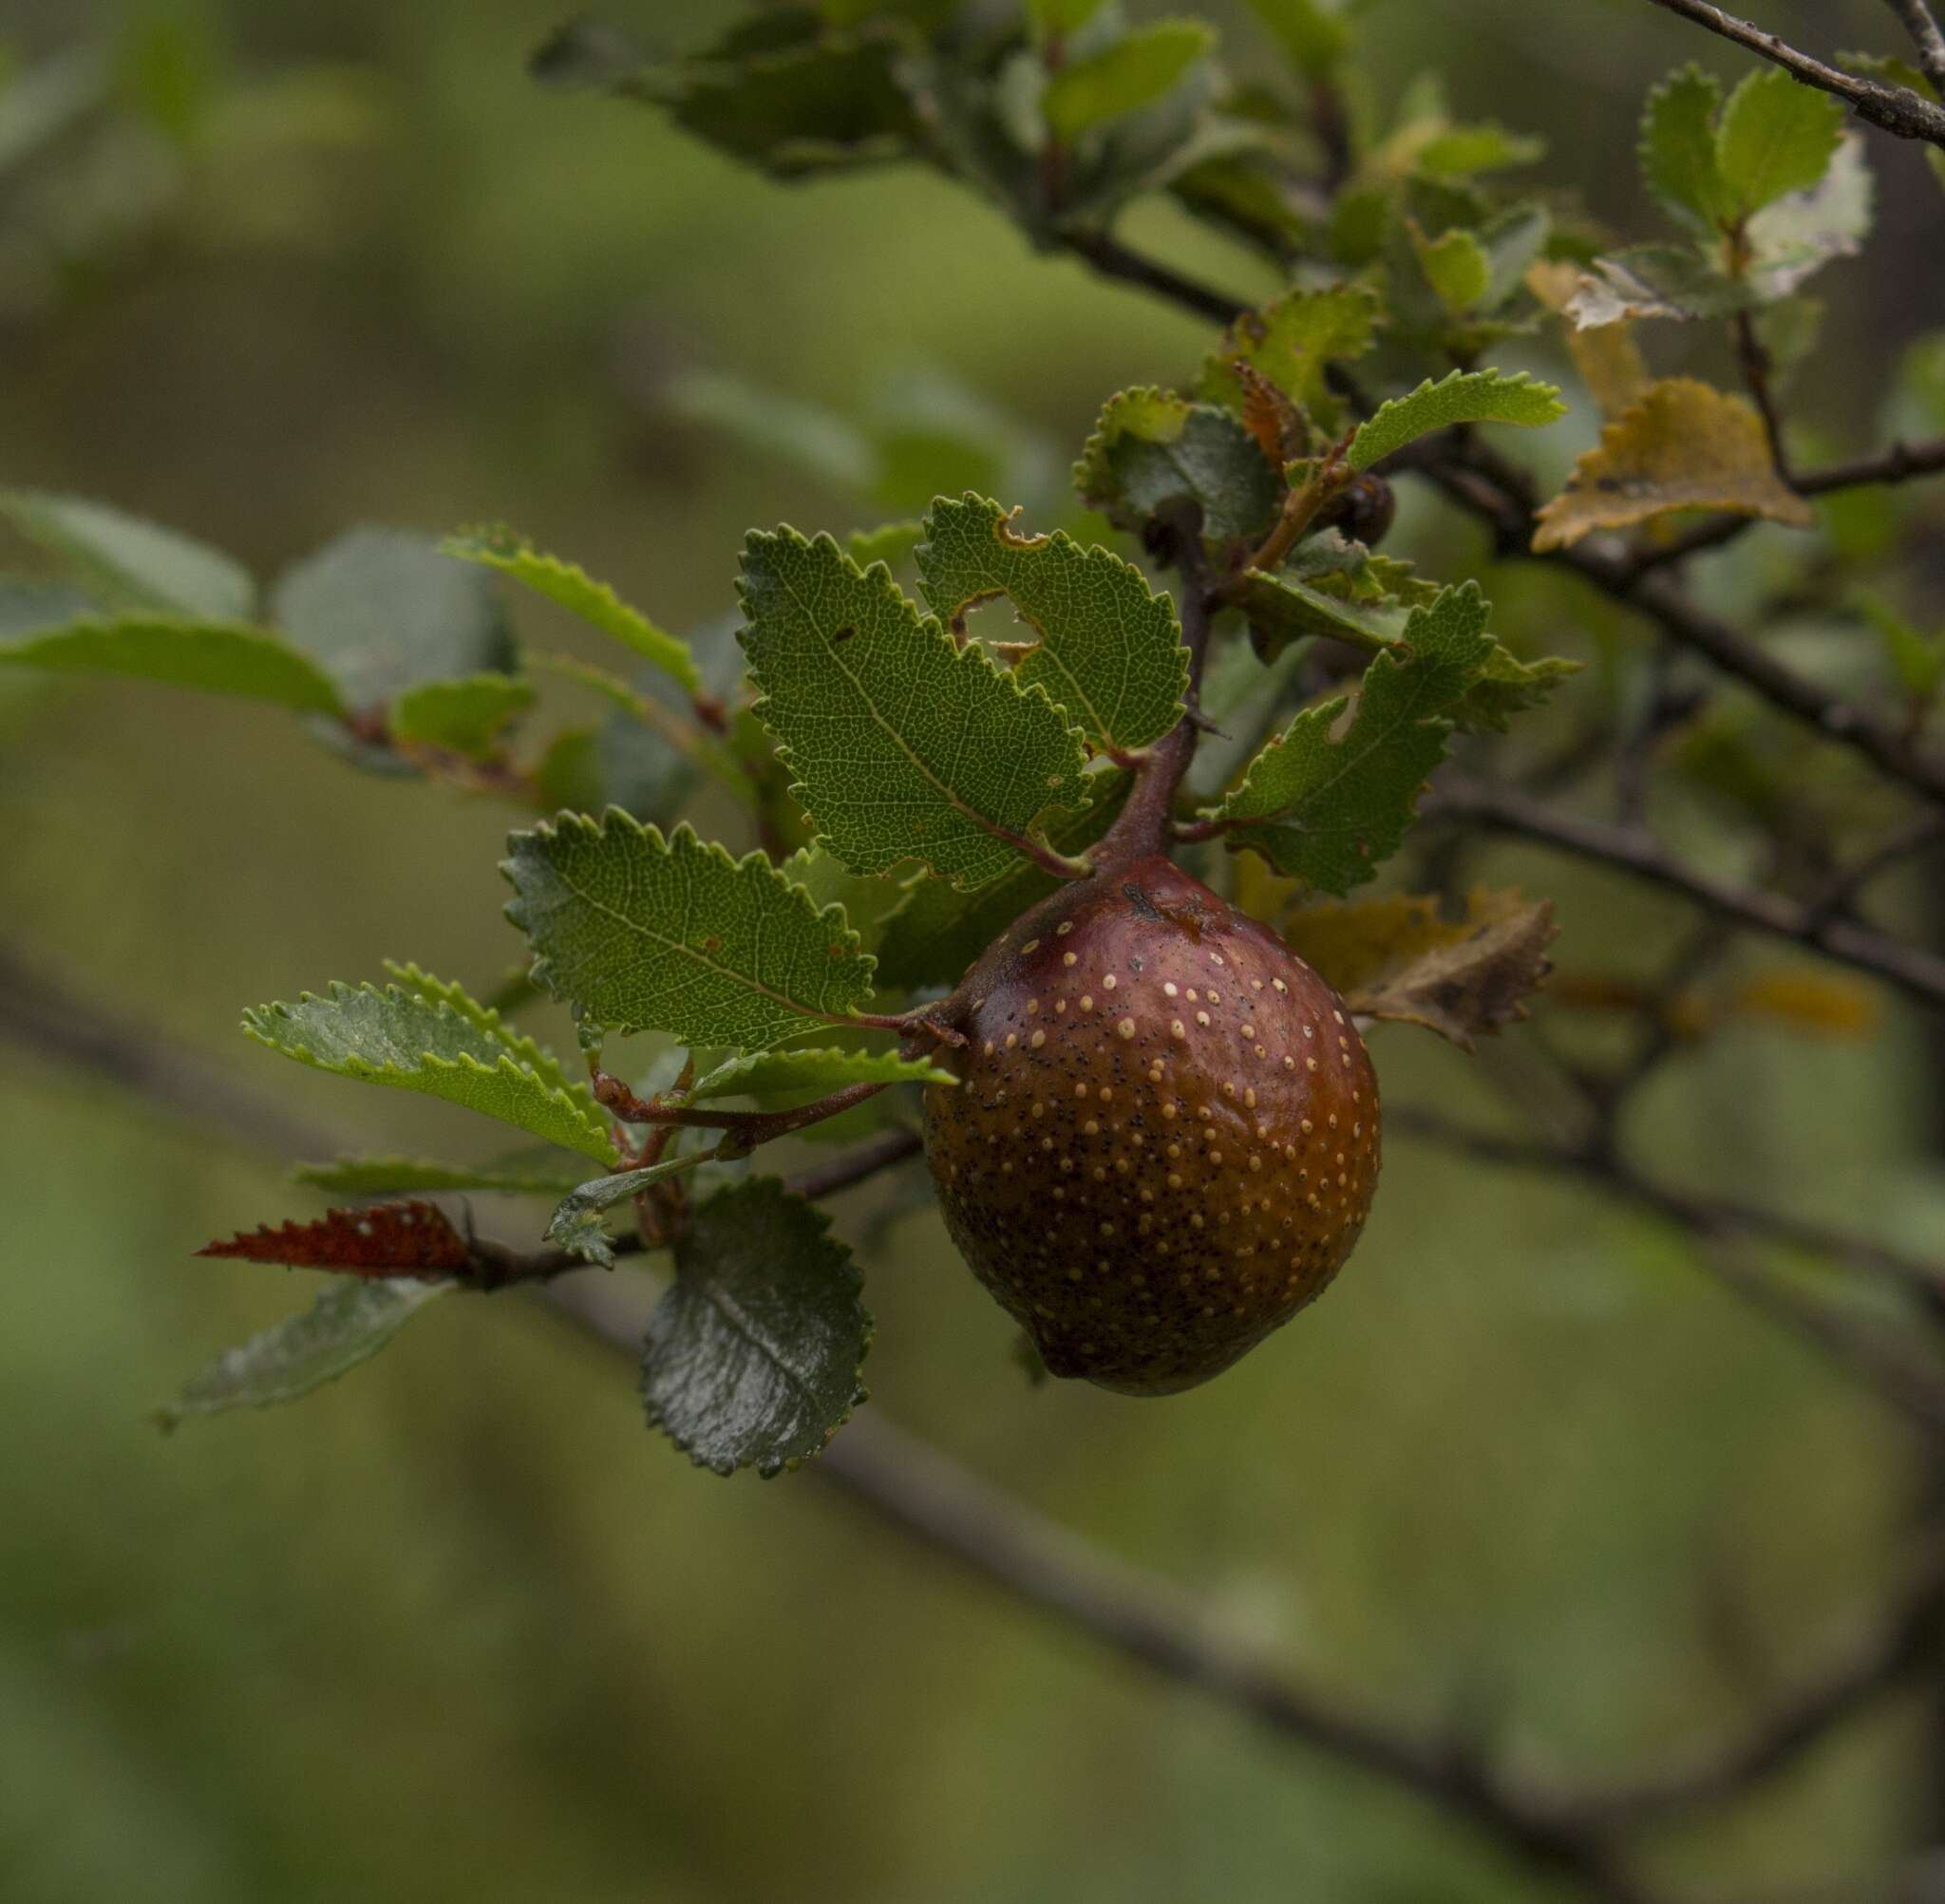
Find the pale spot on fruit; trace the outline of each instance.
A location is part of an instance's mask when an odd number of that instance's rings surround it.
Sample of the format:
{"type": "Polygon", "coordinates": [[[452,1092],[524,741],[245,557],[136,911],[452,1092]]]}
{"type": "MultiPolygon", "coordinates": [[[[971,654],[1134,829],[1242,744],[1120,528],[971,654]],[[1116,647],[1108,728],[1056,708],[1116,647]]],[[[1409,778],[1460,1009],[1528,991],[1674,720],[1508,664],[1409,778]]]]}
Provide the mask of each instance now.
{"type": "Polygon", "coordinates": [[[1172,1021],[1170,1028],[1171,1036],[1178,1040],[1185,1039],[1186,1033],[1185,1025],[1180,1019],[1172,1021]]]}
{"type": "Polygon", "coordinates": [[[1118,1022],[1116,1028],[1118,1035],[1124,1040],[1130,1040],[1135,1036],[1136,1028],[1135,1020],[1125,1017],[1118,1022]]]}
{"type": "Polygon", "coordinates": [[[1111,972],[1104,975],[1102,982],[1104,989],[1110,990],[1116,989],[1118,982],[1117,976],[1111,972]]]}
{"type": "Polygon", "coordinates": [[[1070,952],[1063,953],[1062,962],[1064,967],[1072,968],[1077,962],[1077,955],[1070,952]]]}
{"type": "Polygon", "coordinates": [[[1199,1010],[1196,1015],[1196,1022],[1199,1027],[1208,1027],[1211,1022],[1209,1015],[1206,1011],[1199,1010]]]}
{"type": "Polygon", "coordinates": [[[1032,1033],[1029,1042],[1031,1048],[1040,1049],[1046,1043],[1047,1035],[1044,1029],[1036,1028],[1032,1033]]]}
{"type": "Polygon", "coordinates": [[[1084,1011],[1091,1011],[1094,1008],[1095,1001],[1091,994],[1083,994],[1079,1001],[1079,1009],[1084,1011]]]}

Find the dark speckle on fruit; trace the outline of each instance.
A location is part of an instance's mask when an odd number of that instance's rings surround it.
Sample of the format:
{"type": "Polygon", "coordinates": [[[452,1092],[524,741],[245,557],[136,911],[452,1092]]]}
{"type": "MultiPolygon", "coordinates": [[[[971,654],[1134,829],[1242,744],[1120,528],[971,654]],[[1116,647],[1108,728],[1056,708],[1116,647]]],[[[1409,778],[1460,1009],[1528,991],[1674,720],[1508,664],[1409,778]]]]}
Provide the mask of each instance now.
{"type": "Polygon", "coordinates": [[[1369,1209],[1379,1168],[1378,1085],[1364,1045],[1335,993],[1270,932],[1161,858],[1140,862],[1108,890],[1082,884],[1034,918],[1035,938],[1015,950],[1004,935],[972,969],[958,1087],[935,1086],[926,1093],[927,1152],[951,1234],[976,1274],[1032,1337],[1050,1371],[1133,1394],[1173,1393],[1218,1373],[1319,1293],[1351,1252],[1369,1209]]]}

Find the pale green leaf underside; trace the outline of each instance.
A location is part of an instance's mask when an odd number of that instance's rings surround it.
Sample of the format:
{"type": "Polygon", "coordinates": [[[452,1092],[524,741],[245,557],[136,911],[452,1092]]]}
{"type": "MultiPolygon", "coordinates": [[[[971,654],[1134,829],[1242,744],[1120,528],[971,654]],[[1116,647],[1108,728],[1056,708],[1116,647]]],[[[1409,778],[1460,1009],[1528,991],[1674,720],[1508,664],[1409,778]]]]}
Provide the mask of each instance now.
{"type": "Polygon", "coordinates": [[[1044,686],[1049,698],[1081,722],[1089,739],[1114,751],[1142,748],[1169,731],[1180,717],[1189,661],[1170,597],[1151,594],[1140,571],[1098,544],[1085,550],[1063,531],[1040,538],[1016,536],[1002,506],[969,493],[959,501],[937,500],[927,521],[927,539],[916,550],[923,594],[934,613],[951,625],[979,602],[1003,594],[1032,632],[1012,670],[1020,684],[1044,686]]]}
{"type": "Polygon", "coordinates": [[[514,1160],[472,1166],[396,1155],[341,1158],[332,1163],[303,1164],[293,1172],[293,1179],[337,1197],[394,1196],[408,1193],[476,1192],[562,1196],[583,1180],[583,1172],[565,1158],[547,1159],[543,1153],[541,1160],[527,1162],[514,1160]]]}
{"type": "Polygon", "coordinates": [[[56,556],[77,577],[116,609],[221,623],[248,622],[255,611],[256,587],[249,572],[230,557],[176,532],[89,500],[28,490],[0,491],[0,513],[20,534],[56,556]]]}
{"type": "Polygon", "coordinates": [[[1048,806],[1078,807],[1085,759],[1080,733],[1039,686],[1023,688],[973,643],[961,650],[935,620],[921,617],[881,567],[861,573],[826,535],[811,542],[788,528],[746,538],[740,587],[746,621],[742,636],[750,669],[764,695],[755,711],[779,741],[799,798],[827,848],[857,873],[880,873],[915,858],[964,888],[999,877],[1020,858],[1020,849],[1001,834],[1023,834],[1048,806]]]}
{"type": "Polygon", "coordinates": [[[1454,372],[1436,385],[1428,380],[1407,396],[1387,402],[1358,429],[1346,458],[1351,468],[1363,471],[1424,435],[1461,424],[1494,422],[1530,426],[1553,423],[1567,412],[1556,387],[1531,381],[1525,372],[1510,375],[1490,371],[1454,372]]]}
{"type": "Polygon", "coordinates": [[[1453,709],[1491,656],[1494,645],[1484,631],[1490,610],[1475,583],[1444,592],[1431,606],[1412,612],[1398,650],[1378,655],[1366,673],[1354,715],[1341,739],[1331,738],[1347,707],[1343,698],[1305,710],[1254,760],[1240,783],[1212,813],[1218,817],[1262,821],[1232,832],[1230,844],[1258,851],[1281,872],[1338,895],[1369,878],[1400,843],[1423,782],[1445,755],[1453,709]]]}
{"type": "Polygon", "coordinates": [[[533,704],[536,695],[531,682],[517,676],[489,672],[452,680],[425,683],[403,693],[391,707],[388,725],[393,739],[401,744],[424,745],[470,758],[483,758],[494,752],[507,725],[533,704]]]}
{"type": "Polygon", "coordinates": [[[276,1003],[245,1012],[246,1034],[289,1057],[332,1073],[445,1099],[605,1163],[615,1156],[605,1121],[586,1085],[569,1079],[558,1064],[532,1041],[500,1025],[494,1013],[467,1000],[468,1009],[454,1009],[446,987],[431,997],[402,985],[351,988],[334,983],[326,995],[304,994],[295,1005],[276,1003]]]}
{"type": "Polygon", "coordinates": [[[342,717],[345,710],[334,682],[306,654],[274,632],[255,628],[147,615],[96,616],[38,627],[19,627],[29,615],[9,613],[7,632],[0,634],[0,666],[25,666],[57,672],[123,676],[165,685],[267,701],[287,707],[342,717]]]}
{"type": "Polygon", "coordinates": [[[956,1075],[924,1059],[906,1059],[892,1051],[851,1051],[837,1049],[796,1049],[741,1054],[724,1062],[697,1080],[687,1098],[691,1103],[705,1103],[732,1097],[751,1099],[759,1109],[771,1108],[862,1084],[957,1084],[956,1075]]]}
{"type": "Polygon", "coordinates": [[[757,852],[739,861],[681,825],[669,838],[613,808],[601,820],[564,813],[553,824],[512,836],[504,870],[516,892],[507,915],[527,934],[535,954],[534,981],[614,1030],[663,1030],[690,1046],[760,1049],[810,1027],[812,1022],[845,1017],[871,995],[873,964],[837,905],[821,909],[757,852]]]}
{"type": "Polygon", "coordinates": [[[642,1367],[643,1395],[649,1416],[694,1462],[724,1475],[752,1464],[765,1477],[798,1466],[821,1450],[865,1395],[859,1377],[872,1333],[871,1319],[859,1298],[862,1281],[847,1249],[828,1236],[828,1217],[771,1178],[758,1178],[717,1194],[698,1207],[675,1252],[677,1279],[657,1308],[648,1332],[642,1367]]]}
{"type": "Polygon", "coordinates": [[[689,694],[700,693],[703,683],[689,644],[663,630],[620,599],[610,585],[595,580],[579,565],[538,550],[530,541],[508,529],[500,527],[465,532],[442,543],[443,554],[495,569],[564,608],[628,647],[674,679],[689,694]]]}
{"type": "Polygon", "coordinates": [[[422,1307],[456,1287],[450,1282],[397,1277],[379,1282],[347,1276],[331,1282],[309,1310],[286,1320],[221,1356],[187,1384],[175,1402],[159,1412],[164,1427],[185,1419],[240,1407],[265,1407],[298,1399],[378,1353],[422,1307]]]}

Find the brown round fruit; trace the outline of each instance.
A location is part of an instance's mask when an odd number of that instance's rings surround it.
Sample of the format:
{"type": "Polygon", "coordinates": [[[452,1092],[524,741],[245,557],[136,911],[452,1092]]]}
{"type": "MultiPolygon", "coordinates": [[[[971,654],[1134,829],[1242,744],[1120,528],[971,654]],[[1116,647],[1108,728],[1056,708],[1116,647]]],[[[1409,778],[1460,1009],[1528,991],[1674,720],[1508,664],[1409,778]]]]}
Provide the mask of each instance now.
{"type": "Polygon", "coordinates": [[[1003,934],[967,974],[959,1084],[926,1091],[926,1149],[950,1233],[977,1276],[1029,1333],[1049,1369],[1130,1394],[1174,1393],[1218,1374],[1323,1291],[1350,1254],[1367,1217],[1380,1164],[1378,1084],[1362,1039],[1335,992],[1272,933],[1160,856],[1059,894],[1003,934]]]}

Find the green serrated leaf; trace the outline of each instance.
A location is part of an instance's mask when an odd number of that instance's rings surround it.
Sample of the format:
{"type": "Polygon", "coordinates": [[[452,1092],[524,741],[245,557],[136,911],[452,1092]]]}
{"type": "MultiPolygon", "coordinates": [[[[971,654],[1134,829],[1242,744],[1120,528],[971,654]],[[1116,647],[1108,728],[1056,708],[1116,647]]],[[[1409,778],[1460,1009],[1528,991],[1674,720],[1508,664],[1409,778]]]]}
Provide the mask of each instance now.
{"type": "Polygon", "coordinates": [[[1138,28],[1116,39],[1092,55],[1068,62],[1048,79],[1041,106],[1050,130],[1059,138],[1069,141],[1099,124],[1142,110],[1159,102],[1215,44],[1215,31],[1203,22],[1173,19],[1138,28]]]}
{"type": "Polygon", "coordinates": [[[183,1419],[241,1407],[267,1407],[300,1398],[378,1353],[421,1308],[453,1289],[453,1283],[403,1277],[375,1281],[349,1277],[334,1280],[310,1309],[225,1353],[186,1386],[175,1401],[158,1412],[162,1426],[173,1427],[183,1419]]]}
{"type": "Polygon", "coordinates": [[[1505,731],[1513,715],[1543,705],[1557,686],[1581,669],[1581,663],[1559,657],[1543,657],[1528,663],[1520,660],[1496,641],[1486,660],[1450,712],[1456,727],[1464,732],[1505,731]]]}
{"type": "Polygon", "coordinates": [[[28,490],[0,491],[0,514],[18,533],[58,557],[104,603],[119,611],[218,623],[248,623],[255,610],[256,587],[249,572],[230,557],[182,535],[89,500],[28,490]]]}
{"type": "Polygon", "coordinates": [[[1413,611],[1399,647],[1375,658],[1367,671],[1354,712],[1340,740],[1331,738],[1350,703],[1344,697],[1302,712],[1260,754],[1211,817],[1261,821],[1230,834],[1231,846],[1254,848],[1282,873],[1339,896],[1369,878],[1401,842],[1424,781],[1444,757],[1452,727],[1451,711],[1490,657],[1493,644],[1485,630],[1490,609],[1477,585],[1470,582],[1444,592],[1430,607],[1413,611]]]}
{"type": "Polygon", "coordinates": [[[459,1165],[402,1156],[381,1155],[341,1159],[330,1164],[303,1164],[293,1171],[293,1178],[335,1197],[390,1197],[407,1193],[477,1192],[561,1196],[580,1183],[584,1172],[566,1158],[543,1155],[537,1160],[509,1159],[499,1164],[459,1165]]]}
{"type": "Polygon", "coordinates": [[[1158,512],[1173,504],[1193,503],[1202,511],[1202,534],[1211,540],[1258,539],[1275,517],[1283,492],[1280,480],[1240,421],[1228,410],[1153,388],[1126,389],[1108,400],[1073,472],[1082,500],[1103,511],[1117,527],[1139,534],[1158,512]]]}
{"type": "Polygon", "coordinates": [[[1640,130],[1639,158],[1642,176],[1648,189],[1671,214],[1700,230],[1711,231],[1733,215],[1733,199],[1718,162],[1715,118],[1722,91],[1717,79],[1691,64],[1672,72],[1650,92],[1640,130]]]}
{"type": "Polygon", "coordinates": [[[274,621],[297,646],[315,658],[339,685],[345,703],[357,709],[388,706],[398,695],[420,683],[511,670],[517,659],[488,577],[446,560],[428,538],[384,527],[353,528],[283,574],[273,591],[274,621]]]}
{"type": "Polygon", "coordinates": [[[916,550],[922,592],[932,612],[959,632],[965,613],[981,602],[1004,594],[1034,634],[1011,661],[1014,677],[1023,687],[1037,684],[1082,726],[1091,742],[1111,751],[1140,749],[1166,734],[1181,716],[1189,661],[1170,597],[1152,594],[1140,572],[1099,544],[1085,550],[1063,531],[1037,537],[1016,534],[1000,504],[969,493],[959,501],[938,499],[926,521],[927,539],[916,550]]]}
{"type": "Polygon", "coordinates": [[[1321,291],[1289,292],[1237,321],[1203,365],[1197,394],[1209,401],[1239,408],[1244,393],[1233,363],[1242,358],[1325,426],[1333,426],[1340,407],[1326,384],[1329,364],[1353,362],[1370,348],[1381,314],[1376,293],[1363,285],[1343,285],[1321,291]]]}
{"type": "Polygon", "coordinates": [[[1838,147],[1844,121],[1844,104],[1828,93],[1802,85],[1779,68],[1766,66],[1745,77],[1725,105],[1717,137],[1717,160],[1734,215],[1743,217],[1788,193],[1809,190],[1821,180],[1838,147]]]}
{"type": "Polygon", "coordinates": [[[645,1347],[641,1379],[648,1416],[696,1463],[723,1475],[751,1464],[767,1479],[819,1453],[865,1396],[859,1376],[871,1339],[872,1321],[859,1300],[862,1280],[846,1248],[828,1236],[828,1217],[771,1178],[758,1178],[721,1192],[697,1207],[675,1250],[676,1280],[654,1312],[645,1347]]]}
{"type": "Polygon", "coordinates": [[[1021,855],[1007,834],[1022,835],[1048,806],[1076,807],[1085,758],[1081,736],[1040,686],[1022,687],[973,643],[961,650],[937,621],[920,616],[881,567],[861,573],[826,535],[811,542],[788,528],[746,538],[739,586],[746,620],[741,641],[762,697],[754,711],[781,743],[780,753],[794,778],[792,791],[813,819],[821,843],[858,873],[882,872],[915,858],[960,886],[972,887],[1004,874],[1021,855]]]}
{"type": "Polygon", "coordinates": [[[1237,603],[1259,635],[1259,645],[1267,659],[1294,639],[1321,634],[1376,652],[1394,644],[1401,636],[1409,612],[1405,605],[1359,601],[1340,595],[1296,577],[1250,569],[1244,575],[1237,603]]]}
{"type": "MultiPolygon", "coordinates": [[[[980,952],[1021,914],[1055,890],[1061,882],[1033,862],[1023,859],[1003,877],[969,895],[942,881],[921,876],[906,883],[897,905],[887,914],[878,952],[878,981],[888,988],[910,990],[954,984],[980,952]]],[[[1079,855],[1104,836],[1124,801],[1130,777],[1118,768],[1088,776],[1093,801],[1083,813],[1063,816],[1048,831],[1049,843],[1062,853],[1079,855]]]]}
{"type": "Polygon", "coordinates": [[[560,1199],[544,1233],[546,1240],[578,1257],[604,1268],[614,1265],[615,1253],[603,1222],[603,1214],[615,1204],[635,1197],[653,1184],[703,1164],[710,1153],[695,1152],[581,1182],[560,1199]]]}
{"type": "Polygon", "coordinates": [[[303,994],[295,1005],[275,1003],[246,1011],[243,1027],[249,1036],[292,1059],[336,1074],[438,1097],[468,1107],[604,1163],[615,1156],[605,1121],[586,1084],[570,1079],[555,1058],[455,988],[425,978],[423,992],[406,984],[354,989],[334,982],[326,995],[303,994]]]}
{"type": "Polygon", "coordinates": [[[77,604],[67,592],[24,586],[9,589],[0,604],[0,666],[27,667],[60,672],[112,675],[266,701],[295,709],[342,718],[346,710],[335,684],[312,659],[274,632],[255,628],[145,616],[107,616],[97,613],[84,619],[44,621],[40,616],[71,613],[77,604]]]}
{"type": "Polygon", "coordinates": [[[685,823],[668,837],[614,809],[599,820],[564,813],[553,824],[511,836],[504,870],[518,895],[506,911],[533,945],[535,982],[615,1031],[663,1030],[690,1046],[758,1049],[850,1013],[871,994],[873,966],[839,907],[820,908],[758,852],[736,861],[722,847],[703,842],[685,823]]]}
{"type": "Polygon", "coordinates": [[[1492,422],[1532,426],[1553,423],[1567,412],[1555,386],[1533,382],[1525,372],[1509,375],[1488,370],[1477,372],[1454,372],[1436,385],[1428,380],[1407,396],[1388,402],[1356,431],[1346,459],[1351,468],[1364,471],[1420,437],[1455,424],[1492,422]]]}
{"type": "Polygon", "coordinates": [[[507,726],[534,703],[535,691],[529,680],[502,673],[484,673],[457,679],[424,683],[397,697],[388,715],[388,727],[394,743],[424,745],[473,759],[488,758],[497,750],[507,726]]]}
{"type": "Polygon", "coordinates": [[[538,550],[527,539],[503,525],[463,531],[439,544],[443,555],[494,569],[563,608],[621,643],[677,682],[692,697],[704,687],[690,645],[660,628],[620,599],[610,585],[595,580],[579,565],[538,550]]]}
{"type": "Polygon", "coordinates": [[[697,1081],[687,1095],[689,1102],[702,1103],[729,1097],[751,1098],[759,1109],[784,1107],[860,1084],[957,1084],[955,1075],[924,1059],[904,1059],[896,1052],[831,1049],[794,1049],[739,1054],[718,1065],[697,1081]]]}

